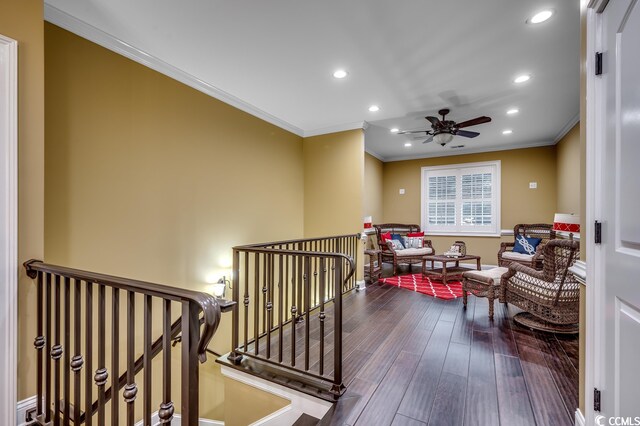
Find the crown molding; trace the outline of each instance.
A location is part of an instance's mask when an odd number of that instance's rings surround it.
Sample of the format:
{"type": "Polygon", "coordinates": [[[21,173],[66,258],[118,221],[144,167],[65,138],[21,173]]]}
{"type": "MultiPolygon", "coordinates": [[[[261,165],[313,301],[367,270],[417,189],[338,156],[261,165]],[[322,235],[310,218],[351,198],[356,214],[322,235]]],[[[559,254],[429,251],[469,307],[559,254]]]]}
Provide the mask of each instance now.
{"type": "Polygon", "coordinates": [[[365,147],[365,152],[369,154],[379,160],[383,162],[385,161],[384,158],[375,152],[365,147]]]}
{"type": "Polygon", "coordinates": [[[45,20],[77,35],[156,71],[223,102],[274,125],[299,136],[304,136],[304,130],[268,113],[229,93],[210,84],[190,74],[111,35],[45,2],[44,7],[44,16],[45,20]]]}
{"type": "Polygon", "coordinates": [[[511,145],[496,147],[484,147],[460,151],[453,151],[449,150],[442,152],[423,154],[419,154],[411,156],[391,157],[383,157],[382,161],[387,162],[413,160],[430,158],[456,156],[480,153],[502,151],[522,149],[550,146],[556,145],[554,141],[544,141],[542,142],[528,143],[515,145],[511,145]]]}
{"type": "Polygon", "coordinates": [[[351,130],[361,129],[365,130],[368,126],[368,123],[365,121],[360,121],[356,122],[348,123],[338,125],[325,127],[312,130],[308,131],[304,131],[304,137],[309,137],[339,132],[351,130]]]}
{"type": "Polygon", "coordinates": [[[561,130],[555,138],[554,140],[554,144],[557,144],[580,120],[580,115],[579,113],[572,117],[561,130]]]}

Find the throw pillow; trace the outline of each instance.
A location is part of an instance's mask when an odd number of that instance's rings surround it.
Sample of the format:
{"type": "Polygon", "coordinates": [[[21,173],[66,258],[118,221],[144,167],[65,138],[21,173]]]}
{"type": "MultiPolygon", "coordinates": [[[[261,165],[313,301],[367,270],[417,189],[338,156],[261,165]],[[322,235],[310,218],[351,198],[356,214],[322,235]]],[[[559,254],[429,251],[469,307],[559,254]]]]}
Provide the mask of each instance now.
{"type": "Polygon", "coordinates": [[[416,232],[412,233],[408,233],[407,236],[408,237],[424,237],[424,232],[416,232]]]}
{"type": "Polygon", "coordinates": [[[403,241],[405,248],[423,248],[423,246],[424,242],[423,237],[412,237],[408,236],[403,238],[403,241]]]}
{"type": "Polygon", "coordinates": [[[387,241],[388,240],[392,239],[391,233],[389,232],[387,233],[382,233],[381,235],[381,239],[383,243],[387,241]]]}
{"type": "Polygon", "coordinates": [[[402,250],[405,248],[401,242],[399,241],[401,240],[393,239],[392,240],[388,240],[388,241],[392,246],[393,250],[402,250]]]}
{"type": "Polygon", "coordinates": [[[514,246],[513,251],[518,253],[530,255],[534,255],[537,247],[543,239],[537,238],[531,238],[520,235],[516,237],[514,246]]]}
{"type": "Polygon", "coordinates": [[[400,241],[401,243],[403,239],[403,236],[400,234],[392,234],[391,237],[391,239],[400,241]]]}

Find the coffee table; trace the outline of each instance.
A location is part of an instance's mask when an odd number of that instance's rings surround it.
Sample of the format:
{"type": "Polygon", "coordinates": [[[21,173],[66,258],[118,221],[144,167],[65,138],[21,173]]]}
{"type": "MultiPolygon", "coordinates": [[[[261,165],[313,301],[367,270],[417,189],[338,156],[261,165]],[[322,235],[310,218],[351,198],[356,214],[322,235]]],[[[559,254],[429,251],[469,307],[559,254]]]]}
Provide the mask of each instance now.
{"type": "Polygon", "coordinates": [[[456,257],[450,257],[442,255],[427,255],[422,258],[422,277],[430,277],[442,281],[445,285],[449,279],[461,279],[464,271],[474,270],[468,267],[460,266],[461,261],[475,260],[477,264],[476,270],[481,270],[481,256],[467,255],[456,257]],[[442,268],[434,268],[435,262],[442,262],[442,268]],[[431,262],[431,267],[427,269],[427,262],[431,262]],[[446,266],[451,263],[455,263],[455,266],[446,266]]]}

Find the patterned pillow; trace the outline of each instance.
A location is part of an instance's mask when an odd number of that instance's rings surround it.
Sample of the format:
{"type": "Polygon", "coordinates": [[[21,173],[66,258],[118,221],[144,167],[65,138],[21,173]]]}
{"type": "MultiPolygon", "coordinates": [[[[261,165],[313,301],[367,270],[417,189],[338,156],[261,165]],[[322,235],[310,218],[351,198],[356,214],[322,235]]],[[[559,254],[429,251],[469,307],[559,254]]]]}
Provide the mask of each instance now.
{"type": "Polygon", "coordinates": [[[393,250],[402,250],[405,248],[401,242],[400,240],[399,240],[394,239],[386,241],[392,245],[393,250]]]}
{"type": "Polygon", "coordinates": [[[518,253],[530,255],[534,255],[537,247],[543,239],[537,238],[531,238],[520,235],[519,234],[516,238],[514,247],[513,251],[518,253]]]}
{"type": "Polygon", "coordinates": [[[406,236],[408,237],[403,237],[403,241],[405,248],[423,248],[424,242],[424,241],[423,237],[412,237],[406,236]]]}

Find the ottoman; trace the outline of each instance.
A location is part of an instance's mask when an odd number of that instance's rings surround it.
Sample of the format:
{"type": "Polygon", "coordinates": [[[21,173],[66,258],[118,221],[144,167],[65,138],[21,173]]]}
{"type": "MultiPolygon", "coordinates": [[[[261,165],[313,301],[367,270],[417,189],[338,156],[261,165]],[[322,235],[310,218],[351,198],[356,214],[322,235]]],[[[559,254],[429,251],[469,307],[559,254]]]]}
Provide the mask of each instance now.
{"type": "Polygon", "coordinates": [[[499,294],[502,275],[508,271],[508,268],[502,267],[498,267],[491,269],[478,271],[474,270],[466,271],[462,275],[463,304],[466,310],[468,291],[477,297],[487,297],[489,304],[489,318],[493,320],[494,310],[494,300],[499,294]]]}

